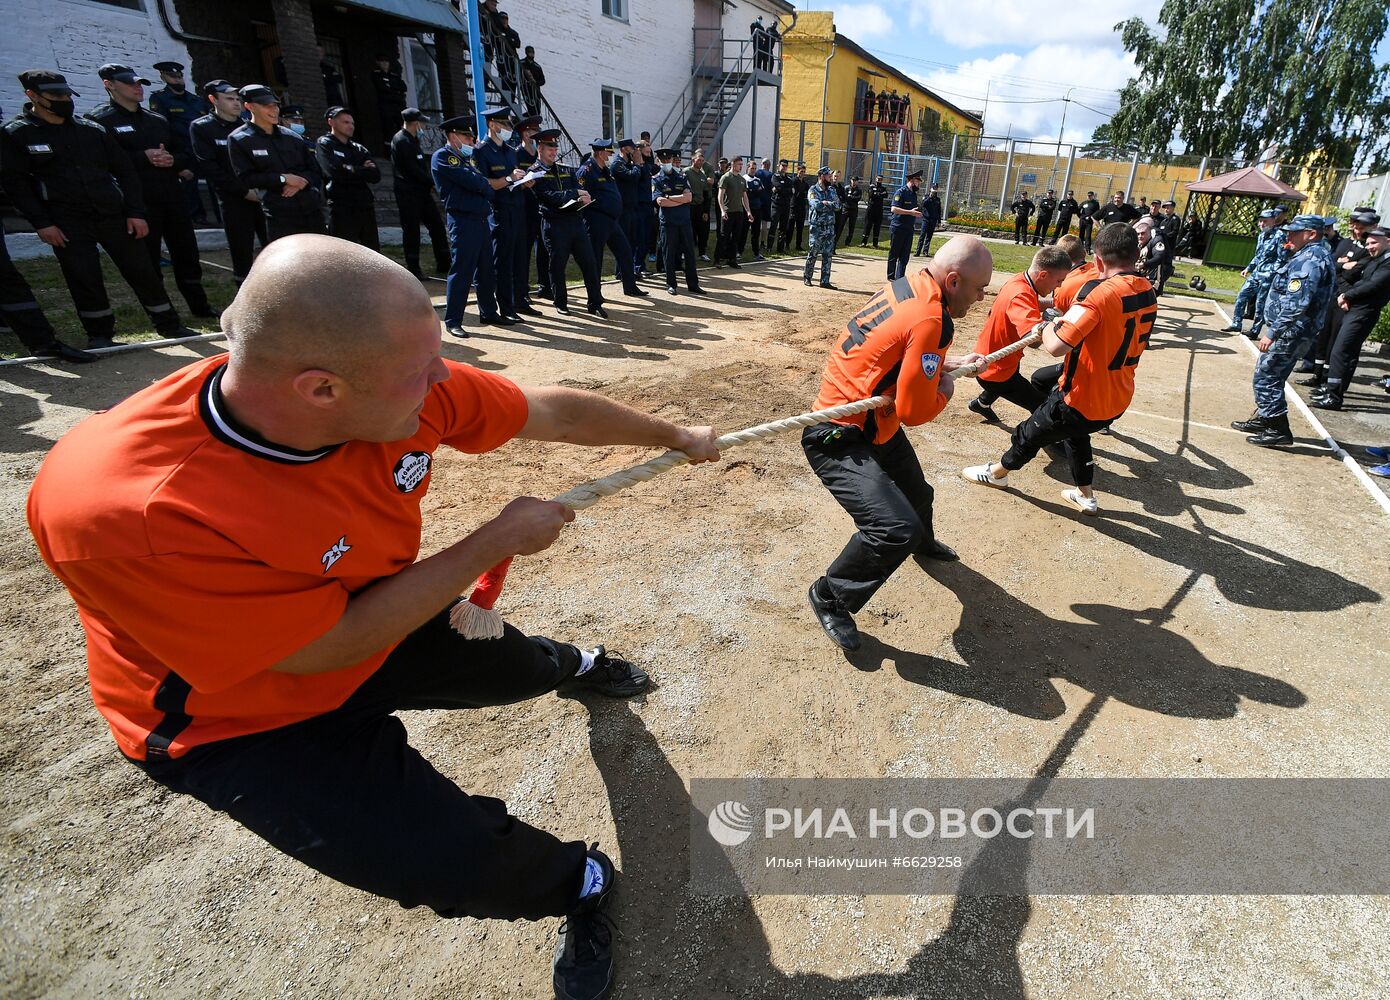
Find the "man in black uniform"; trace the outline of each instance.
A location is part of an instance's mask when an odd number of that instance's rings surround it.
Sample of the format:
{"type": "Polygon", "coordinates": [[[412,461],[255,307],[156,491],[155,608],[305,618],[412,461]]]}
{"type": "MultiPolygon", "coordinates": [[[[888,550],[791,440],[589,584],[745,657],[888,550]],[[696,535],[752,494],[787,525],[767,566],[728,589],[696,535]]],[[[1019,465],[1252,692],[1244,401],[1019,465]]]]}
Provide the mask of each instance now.
{"type": "Polygon", "coordinates": [[[124,65],[107,63],[98,70],[110,102],[88,113],[87,117],[104,127],[128,157],[139,181],[149,231],[143,242],[155,271],[159,274],[161,243],[167,246],[177,286],[194,316],[206,318],[215,316],[201,283],[202,273],[197,242],[179,175],[191,166],[191,150],[187,144],[174,145],[166,118],[141,106],[145,81],[124,65]]]}
{"type": "Polygon", "coordinates": [[[1041,246],[1048,235],[1051,223],[1058,206],[1054,190],[1048,189],[1047,193],[1038,203],[1038,213],[1033,232],[1032,245],[1041,246]]]}
{"type": "Polygon", "coordinates": [[[812,182],[807,178],[805,164],[798,161],[794,181],[791,217],[796,236],[795,249],[801,251],[808,209],[808,195],[812,182]]]}
{"type": "Polygon", "coordinates": [[[387,51],[376,54],[376,67],[370,75],[376,98],[379,119],[383,133],[383,140],[389,146],[389,131],[393,123],[399,120],[405,107],[408,89],[403,79],[392,68],[393,55],[387,51]]]}
{"type": "MultiPolygon", "coordinates": [[[[644,247],[647,239],[647,224],[650,208],[652,171],[640,155],[639,148],[632,139],[623,139],[618,142],[618,155],[610,161],[610,170],[617,184],[623,203],[621,224],[632,250],[634,274],[639,275],[645,272],[646,259],[644,247]]],[[[541,279],[548,286],[548,272],[542,272],[541,279]]]]}
{"type": "Polygon", "coordinates": [[[557,128],[536,132],[539,165],[547,172],[533,183],[542,219],[542,237],[549,255],[549,280],[557,311],[563,315],[569,315],[565,271],[572,253],[581,271],[588,295],[587,311],[605,319],[609,317],[603,306],[601,284],[588,233],[580,213],[592,200],[588,193],[580,190],[574,169],[557,162],[560,132],[557,128]]]}
{"type": "Polygon", "coordinates": [[[1079,224],[1079,237],[1085,252],[1090,253],[1093,239],[1093,230],[1097,214],[1102,210],[1094,191],[1088,191],[1086,200],[1081,203],[1079,210],[1080,217],[1079,224]]]}
{"type": "Polygon", "coordinates": [[[34,228],[39,238],[54,250],[91,347],[113,346],[114,314],[105,290],[98,248],[104,249],[142,303],[156,330],[166,338],[195,335],[183,328],[146,250],[137,242],[149,233],[139,181],[129,159],[106,130],[92,121],[74,118],[73,92],[62,73],[32,69],[17,75],[29,100],[20,115],[0,128],[0,183],[16,209],[34,228]]]}
{"type": "Polygon", "coordinates": [[[1324,388],[1311,399],[1313,408],[1329,410],[1342,410],[1344,395],[1354,376],[1363,344],[1376,325],[1384,308],[1390,301],[1390,239],[1390,229],[1378,226],[1365,234],[1366,261],[1358,279],[1344,290],[1338,288],[1334,301],[1335,307],[1344,314],[1331,348],[1324,388]]]}
{"type": "Polygon", "coordinates": [[[1079,210],[1080,206],[1074,197],[1074,191],[1067,190],[1065,198],[1058,203],[1058,220],[1051,237],[1050,243],[1054,246],[1062,235],[1069,233],[1072,219],[1079,210]]]}
{"type": "Polygon", "coordinates": [[[1035,210],[1035,205],[1029,198],[1026,191],[1020,191],[1016,199],[1011,203],[1010,208],[1014,215],[1014,243],[1019,244],[1026,244],[1028,235],[1028,220],[1035,210]]]}
{"type": "Polygon", "coordinates": [[[392,138],[390,146],[393,171],[393,189],[401,223],[403,254],[406,268],[419,279],[426,279],[420,268],[420,226],[424,224],[429,234],[435,261],[435,275],[447,275],[450,268],[449,245],[443,222],[433,196],[433,180],[430,173],[430,162],[417,136],[425,117],[418,108],[405,108],[402,113],[402,127],[392,138]]]}
{"type": "Polygon", "coordinates": [[[769,243],[773,242],[773,233],[775,233],[775,248],[778,253],[786,250],[791,238],[791,216],[794,209],[795,193],[795,180],[788,170],[789,164],[788,160],[780,160],[772,182],[772,231],[769,235],[769,243]]]}
{"type": "Polygon", "coordinates": [[[1314,397],[1324,394],[1333,346],[1338,340],[1341,326],[1349,311],[1341,308],[1339,301],[1345,293],[1360,281],[1371,259],[1367,244],[1368,234],[1380,224],[1380,216],[1371,207],[1359,206],[1354,208],[1349,217],[1351,237],[1342,237],[1330,253],[1336,276],[1332,299],[1314,345],[1305,358],[1303,371],[1311,373],[1310,377],[1299,379],[1298,384],[1314,388],[1314,397]]]}
{"type": "Polygon", "coordinates": [[[1118,191],[1113,194],[1110,202],[1103,207],[1096,213],[1095,218],[1100,228],[1118,222],[1130,224],[1138,220],[1141,215],[1139,210],[1125,201],[1125,192],[1118,191]]]}
{"type": "Polygon", "coordinates": [[[160,61],[153,65],[165,86],[149,95],[149,110],[161,115],[168,121],[171,134],[170,150],[181,163],[179,175],[189,214],[195,224],[204,226],[207,221],[201,198],[189,134],[190,125],[201,113],[201,103],[196,96],[186,91],[183,65],[175,61],[160,61]]]}
{"type": "Polygon", "coordinates": [[[329,205],[329,235],[352,241],[378,252],[379,246],[372,185],[380,181],[381,173],[366,147],[353,141],[355,122],[353,115],[346,107],[336,106],[328,108],[326,117],[331,132],[319,138],[316,152],[319,169],[326,180],[326,192],[329,205]]]}
{"type": "Polygon", "coordinates": [[[941,223],[943,213],[938,184],[932,183],[929,194],[923,205],[923,218],[916,250],[917,256],[930,255],[931,244],[935,231],[941,223]]]}
{"type": "Polygon", "coordinates": [[[903,185],[895,193],[890,208],[890,249],[886,267],[887,280],[892,281],[905,275],[912,249],[912,240],[918,219],[923,215],[918,202],[918,190],[924,173],[920,170],[908,174],[903,185]]]}
{"type": "Polygon", "coordinates": [[[72,347],[57,339],[56,334],[43,312],[26,280],[10,259],[7,248],[0,232],[0,325],[13,332],[32,355],[40,358],[63,360],[75,363],[89,363],[99,360],[96,355],[72,347]]]}
{"type": "MultiPolygon", "coordinates": [[[[541,223],[538,204],[531,184],[526,184],[520,192],[526,224],[520,236],[520,258],[517,270],[513,277],[515,283],[513,296],[516,315],[542,316],[532,303],[530,277],[533,256],[542,283],[548,282],[549,264],[544,245],[540,238],[541,223]]],[[[541,125],[541,118],[536,114],[514,119],[513,135],[509,142],[516,151],[518,169],[528,173],[537,160],[538,149],[534,137],[541,125]]]]}
{"type": "Polygon", "coordinates": [[[859,205],[865,195],[865,190],[861,185],[861,180],[860,176],[853,176],[845,189],[844,202],[844,211],[846,222],[844,245],[848,246],[852,243],[858,217],[859,205]]]}
{"type": "Polygon", "coordinates": [[[324,233],[320,192],[321,175],[313,153],[299,136],[279,124],[279,100],[267,86],[249,85],[241,88],[240,95],[251,115],[251,121],[231,133],[228,148],[231,166],[237,181],[258,192],[267,219],[270,241],[295,233],[324,233]]]}
{"type": "Polygon", "coordinates": [[[604,247],[611,247],[615,258],[615,272],[621,280],[625,296],[644,297],[649,293],[637,286],[632,250],[622,227],[623,197],[608,164],[613,154],[614,142],[610,139],[596,139],[591,144],[592,156],[577,171],[578,186],[590,195],[592,201],[584,214],[598,272],[602,275],[604,247]]]}
{"type": "Polygon", "coordinates": [[[203,84],[202,93],[212,107],[212,112],[194,121],[190,128],[193,152],[200,174],[208,179],[220,203],[224,230],[232,263],[234,281],[240,286],[248,274],[253,260],[254,243],[258,239],[263,248],[268,241],[265,219],[258,194],[236,178],[231,168],[228,150],[229,136],[242,126],[241,114],[243,106],[237,90],[225,80],[213,80],[203,84]]]}
{"type": "Polygon", "coordinates": [[[1182,220],[1176,214],[1176,202],[1172,200],[1166,200],[1161,203],[1161,213],[1157,222],[1157,226],[1164,236],[1168,246],[1176,253],[1182,229],[1182,220]]]}
{"type": "Polygon", "coordinates": [[[888,193],[882,176],[878,175],[868,189],[868,196],[864,230],[860,245],[865,247],[870,239],[874,248],[879,248],[884,204],[888,193]]]}

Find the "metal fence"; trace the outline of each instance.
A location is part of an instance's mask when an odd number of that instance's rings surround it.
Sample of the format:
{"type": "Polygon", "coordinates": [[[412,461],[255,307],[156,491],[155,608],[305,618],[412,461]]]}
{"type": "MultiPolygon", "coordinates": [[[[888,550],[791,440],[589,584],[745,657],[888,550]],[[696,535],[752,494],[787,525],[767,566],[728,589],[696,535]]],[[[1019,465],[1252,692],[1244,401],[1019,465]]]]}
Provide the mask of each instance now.
{"type": "Polygon", "coordinates": [[[1051,189],[1060,200],[1069,189],[1080,202],[1091,192],[1102,203],[1121,190],[1130,202],[1174,200],[1182,212],[1189,201],[1187,184],[1252,164],[1309,196],[1305,210],[1328,213],[1337,207],[1350,175],[1350,170],[1309,168],[1299,165],[1263,161],[1249,163],[1223,158],[1179,154],[1160,164],[1139,156],[1066,143],[1012,139],[1006,136],[953,135],[867,126],[860,123],[781,119],[779,157],[804,162],[812,171],[822,164],[841,171],[846,178],[858,175],[867,182],[880,175],[888,186],[900,184],[906,175],[921,169],[927,182],[939,183],[948,217],[968,214],[1002,219],[1020,190],[1034,197],[1051,189]]]}

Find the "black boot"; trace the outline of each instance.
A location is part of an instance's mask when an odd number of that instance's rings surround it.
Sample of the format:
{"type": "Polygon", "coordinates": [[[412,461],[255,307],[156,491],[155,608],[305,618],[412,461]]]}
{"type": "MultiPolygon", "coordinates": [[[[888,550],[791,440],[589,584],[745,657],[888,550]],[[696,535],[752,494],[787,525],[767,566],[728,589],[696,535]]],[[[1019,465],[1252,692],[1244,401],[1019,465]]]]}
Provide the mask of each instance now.
{"type": "Polygon", "coordinates": [[[1257,409],[1250,417],[1242,421],[1235,421],[1231,423],[1232,429],[1243,432],[1250,433],[1258,433],[1266,428],[1267,422],[1259,414],[1257,409]]]}
{"type": "Polygon", "coordinates": [[[1263,430],[1259,433],[1247,437],[1247,441],[1252,444],[1263,447],[1287,446],[1293,444],[1293,439],[1289,425],[1287,413],[1267,419],[1263,430]]]}
{"type": "Polygon", "coordinates": [[[1310,405],[1314,408],[1323,410],[1340,411],[1343,407],[1343,399],[1341,393],[1330,390],[1326,390],[1310,398],[1310,405]]]}

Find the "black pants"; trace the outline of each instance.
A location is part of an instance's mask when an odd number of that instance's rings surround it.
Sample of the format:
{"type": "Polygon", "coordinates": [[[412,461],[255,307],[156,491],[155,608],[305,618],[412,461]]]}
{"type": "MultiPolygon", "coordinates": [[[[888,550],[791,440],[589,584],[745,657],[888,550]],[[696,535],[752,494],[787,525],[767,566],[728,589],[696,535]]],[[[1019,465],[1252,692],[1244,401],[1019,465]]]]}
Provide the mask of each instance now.
{"type": "Polygon", "coordinates": [[[1030,383],[1039,394],[1042,399],[1046,399],[1058,384],[1064,364],[1061,362],[1041,367],[1033,372],[1029,379],[1030,383]]]}
{"type": "Polygon", "coordinates": [[[1028,238],[1028,222],[1027,217],[1015,216],[1015,226],[1014,239],[1016,243],[1026,243],[1028,238]]]}
{"type": "Polygon", "coordinates": [[[211,310],[202,283],[202,270],[195,230],[188,212],[181,187],[173,198],[148,200],[146,207],[146,219],[150,231],[143,241],[156,273],[160,273],[161,255],[161,243],[167,248],[176,286],[192,311],[204,315],[211,310]]]}
{"type": "Polygon", "coordinates": [[[1006,470],[1013,471],[1023,468],[1044,446],[1061,443],[1065,447],[1072,477],[1077,486],[1091,487],[1094,476],[1094,466],[1090,435],[1108,426],[1111,420],[1099,421],[1089,420],[1065,402],[1059,389],[1054,389],[1032,415],[1016,427],[1012,434],[1010,447],[1000,460],[1006,470]]]}
{"type": "Polygon", "coordinates": [[[930,254],[931,244],[936,228],[937,222],[924,218],[918,239],[916,250],[916,255],[930,254]]]}
{"type": "Polygon", "coordinates": [[[267,216],[268,235],[271,242],[286,236],[304,233],[322,234],[326,232],[321,212],[316,209],[312,212],[292,215],[281,213],[267,216]]]}
{"type": "Polygon", "coordinates": [[[867,212],[861,246],[865,245],[871,240],[874,247],[878,247],[881,237],[881,230],[883,219],[882,205],[875,208],[872,204],[867,212]]]}
{"type": "Polygon", "coordinates": [[[802,203],[792,214],[794,220],[795,230],[795,250],[800,251],[803,247],[803,241],[807,212],[805,198],[802,203]]]}
{"type": "Polygon", "coordinates": [[[912,226],[909,222],[890,229],[890,247],[887,262],[887,279],[891,280],[903,276],[906,272],[911,254],[914,231],[912,226]]]}
{"type": "MultiPolygon", "coordinates": [[[[850,211],[846,213],[846,228],[845,232],[844,245],[849,245],[853,240],[857,222],[857,211],[850,211]]],[[[837,232],[837,243],[839,242],[838,238],[839,234],[837,232]]]]}
{"type": "Polygon", "coordinates": [[[1050,243],[1055,244],[1060,237],[1068,233],[1071,226],[1072,216],[1064,214],[1059,217],[1057,225],[1054,228],[1050,243]]]}
{"type": "Polygon", "coordinates": [[[518,272],[524,270],[529,274],[529,249],[525,241],[527,232],[526,206],[519,194],[514,194],[509,202],[494,202],[493,220],[491,233],[494,270],[496,281],[496,296],[500,312],[505,315],[514,316],[519,305],[518,289],[529,287],[518,278],[518,272]]]}
{"type": "Polygon", "coordinates": [[[528,638],[510,627],[501,640],[464,640],[441,614],[406,638],[381,667],[339,709],[289,726],[196,747],[182,757],[136,764],[156,781],[223,812],[289,856],[338,881],[410,907],[425,905],[444,917],[531,919],[568,914],[577,900],[586,856],[583,841],[564,842],[509,815],[502,800],[464,793],[411,747],[396,711],[476,709],[515,703],[552,691],[579,668],[578,649],[542,638],[528,638]]]}
{"type": "Polygon", "coordinates": [[[542,236],[549,258],[549,279],[556,307],[567,307],[566,269],[571,255],[576,260],[584,280],[588,297],[587,308],[602,306],[603,301],[598,272],[588,232],[583,221],[578,216],[559,220],[544,220],[542,236]]]}
{"type": "Polygon", "coordinates": [[[707,257],[710,229],[710,215],[716,211],[709,196],[698,204],[692,203],[691,208],[694,245],[701,257],[707,257]]]}
{"type": "Polygon", "coordinates": [[[699,290],[699,284],[693,235],[690,223],[662,223],[662,236],[665,248],[665,262],[666,280],[669,287],[676,287],[677,261],[683,256],[685,276],[687,288],[693,291],[699,290]]]}
{"type": "Polygon", "coordinates": [[[449,267],[448,239],[440,212],[430,191],[419,191],[397,187],[394,191],[402,229],[402,247],[407,269],[415,273],[420,273],[420,226],[424,225],[429,235],[435,259],[436,274],[447,274],[449,267]]]}
{"type": "Polygon", "coordinates": [[[761,255],[761,236],[763,228],[763,223],[759,209],[754,208],[752,213],[747,218],[747,223],[751,244],[752,253],[754,257],[761,255]]]}
{"type": "Polygon", "coordinates": [[[1047,236],[1049,230],[1052,217],[1050,213],[1040,213],[1036,220],[1033,232],[1033,242],[1040,245],[1047,236]]]}
{"type": "Polygon", "coordinates": [[[1350,385],[1359,363],[1360,352],[1365,341],[1376,325],[1381,313],[1380,309],[1364,306],[1353,306],[1343,317],[1330,352],[1326,377],[1327,391],[1336,399],[1340,400],[1350,385]]]}
{"type": "MultiPolygon", "coordinates": [[[[775,208],[773,213],[772,230],[776,234],[775,247],[778,252],[786,250],[792,240],[791,212],[790,205],[775,208]]],[[[773,242],[772,236],[769,235],[769,244],[773,242]]]]}
{"type": "MultiPolygon", "coordinates": [[[[375,251],[380,250],[374,205],[347,205],[333,204],[329,210],[329,234],[358,244],[375,251]]],[[[418,226],[415,230],[418,256],[418,226]]]]}
{"type": "Polygon", "coordinates": [[[127,220],[119,216],[62,217],[55,221],[66,237],[66,246],[54,250],[81,322],[89,338],[105,339],[114,336],[115,318],[105,288],[98,248],[104,249],[144,307],[157,331],[168,334],[179,325],[179,320],[146,247],[127,232],[127,220]]]}
{"type": "Polygon", "coordinates": [[[604,270],[603,263],[605,246],[613,251],[615,261],[615,275],[620,278],[625,292],[630,294],[639,290],[634,269],[632,249],[619,219],[601,214],[595,206],[587,211],[585,221],[589,234],[596,266],[601,276],[604,270]]]}
{"type": "Polygon", "coordinates": [[[1079,227],[1079,236],[1085,249],[1089,251],[1092,244],[1092,233],[1094,224],[1094,220],[1089,217],[1084,217],[1080,220],[1079,227]]]}
{"type": "Polygon", "coordinates": [[[631,247],[634,272],[640,274],[648,271],[646,255],[646,248],[649,237],[648,232],[650,213],[644,204],[635,209],[625,210],[622,221],[625,234],[631,247]]]}
{"type": "Polygon", "coordinates": [[[996,399],[1005,399],[1032,413],[1046,400],[1047,392],[1033,385],[1028,378],[1016,371],[1009,379],[1001,381],[988,381],[981,378],[976,378],[982,389],[979,400],[983,405],[991,406],[996,399]]]}
{"type": "Polygon", "coordinates": [[[12,262],[3,238],[0,238],[0,316],[27,349],[34,350],[46,347],[56,339],[55,332],[45,316],[25,278],[12,262]]]}
{"type": "Polygon", "coordinates": [[[748,218],[745,212],[729,213],[722,223],[721,241],[716,247],[716,263],[725,261],[736,263],[742,255],[746,238],[748,218]]]}
{"type": "Polygon", "coordinates": [[[1318,374],[1320,381],[1325,382],[1327,375],[1327,366],[1343,320],[1347,313],[1336,301],[1337,292],[1335,288],[1323,323],[1318,335],[1304,360],[1316,363],[1319,369],[1318,374]]]}
{"type": "Polygon", "coordinates": [[[258,240],[262,248],[269,242],[265,217],[259,203],[250,201],[235,194],[220,194],[223,222],[232,264],[234,281],[239,285],[246,278],[253,262],[255,242],[258,240]]]}
{"type": "Polygon", "coordinates": [[[803,430],[802,447],[814,472],[854,521],[857,530],[824,574],[827,588],[851,614],[860,610],[904,560],[934,537],[932,525],[933,489],[925,480],[920,463],[902,428],[885,443],[876,446],[860,428],[821,424],[803,430]]]}

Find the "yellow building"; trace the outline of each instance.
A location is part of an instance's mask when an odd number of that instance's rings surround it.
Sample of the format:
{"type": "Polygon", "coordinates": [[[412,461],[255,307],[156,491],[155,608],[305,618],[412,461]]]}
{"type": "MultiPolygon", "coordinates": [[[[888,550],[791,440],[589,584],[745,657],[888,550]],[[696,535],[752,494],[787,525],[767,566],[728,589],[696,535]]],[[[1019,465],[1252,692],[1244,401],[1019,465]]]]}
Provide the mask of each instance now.
{"type": "Polygon", "coordinates": [[[984,124],[979,116],[954,105],[836,31],[831,11],[802,11],[782,41],[783,71],[780,117],[780,148],[784,155],[803,149],[802,159],[819,158],[822,149],[873,149],[875,126],[879,128],[879,147],[887,151],[910,153],[922,134],[949,133],[979,135],[984,124]],[[864,97],[869,89],[876,93],[893,92],[908,99],[906,114],[886,123],[876,112],[866,119],[864,97]]]}

